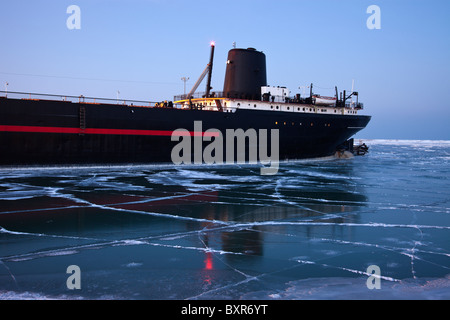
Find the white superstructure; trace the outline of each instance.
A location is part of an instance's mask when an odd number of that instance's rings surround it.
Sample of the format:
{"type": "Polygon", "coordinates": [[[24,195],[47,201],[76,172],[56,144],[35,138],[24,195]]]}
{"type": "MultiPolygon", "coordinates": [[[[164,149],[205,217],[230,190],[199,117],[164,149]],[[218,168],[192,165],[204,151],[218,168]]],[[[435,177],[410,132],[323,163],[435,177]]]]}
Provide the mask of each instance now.
{"type": "Polygon", "coordinates": [[[331,98],[326,99],[327,104],[323,103],[317,102],[315,97],[299,100],[298,97],[290,97],[290,90],[285,87],[279,87],[263,86],[261,89],[261,100],[232,99],[224,97],[219,93],[214,93],[212,97],[206,98],[198,98],[184,99],[173,102],[178,108],[189,109],[191,108],[212,111],[234,112],[238,109],[247,109],[265,111],[300,113],[310,113],[336,115],[358,115],[358,110],[362,109],[362,104],[358,104],[347,102],[344,107],[342,104],[338,105],[335,98],[333,103],[329,103],[331,98]],[[309,100],[312,103],[304,103],[309,100]]]}

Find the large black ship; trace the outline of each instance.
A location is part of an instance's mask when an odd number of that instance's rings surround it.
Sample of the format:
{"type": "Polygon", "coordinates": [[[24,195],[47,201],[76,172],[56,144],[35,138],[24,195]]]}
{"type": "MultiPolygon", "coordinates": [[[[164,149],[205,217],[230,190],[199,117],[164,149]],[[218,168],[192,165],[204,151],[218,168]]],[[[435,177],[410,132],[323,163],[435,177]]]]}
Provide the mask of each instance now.
{"type": "MultiPolygon", "coordinates": [[[[172,138],[175,130],[182,129],[181,134],[193,139],[206,136],[209,131],[223,133],[223,145],[227,144],[225,132],[232,130],[248,131],[266,129],[269,134],[276,131],[278,135],[278,160],[324,157],[334,155],[339,147],[369,123],[370,116],[357,114],[363,108],[361,103],[352,101],[359,98],[356,92],[342,92],[334,97],[323,97],[313,94],[312,87],[308,96],[294,95],[285,87],[272,87],[267,85],[265,54],[252,48],[244,49],[233,49],[229,50],[223,92],[214,92],[210,90],[214,51],[212,43],[210,61],[190,93],[174,97],[173,101],[166,101],[159,103],[139,101],[124,101],[67,96],[9,92],[0,98],[0,166],[40,165],[140,164],[173,162],[173,150],[180,140],[172,138]],[[205,77],[207,77],[206,92],[196,94],[196,89],[205,77]]],[[[247,157],[253,143],[248,135],[245,151],[247,157]]],[[[198,160],[192,147],[191,154],[185,155],[185,159],[198,160]]],[[[208,142],[202,141],[201,146],[202,150],[207,146],[208,142]]],[[[239,147],[233,157],[238,160],[239,147]]]]}

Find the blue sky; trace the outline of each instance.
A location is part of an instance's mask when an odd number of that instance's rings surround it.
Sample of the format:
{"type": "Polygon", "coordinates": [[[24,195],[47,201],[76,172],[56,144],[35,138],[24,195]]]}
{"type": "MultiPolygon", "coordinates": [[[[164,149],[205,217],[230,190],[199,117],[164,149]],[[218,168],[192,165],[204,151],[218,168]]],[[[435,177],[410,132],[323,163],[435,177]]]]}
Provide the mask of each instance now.
{"type": "MultiPolygon", "coordinates": [[[[121,98],[157,101],[168,99],[183,92],[181,77],[189,77],[188,89],[194,84],[208,62],[210,41],[214,40],[216,45],[212,85],[215,91],[222,91],[227,53],[235,41],[238,47],[253,47],[266,53],[269,85],[287,86],[294,93],[300,92],[299,87],[314,83],[316,93],[331,95],[335,92],[327,88],[351,89],[352,79],[365,107],[364,112],[374,117],[366,129],[357,135],[358,138],[409,139],[450,139],[449,123],[450,117],[450,50],[450,1],[398,0],[327,0],[303,1],[229,0],[225,1],[147,0],[57,0],[3,0],[0,4],[0,89],[4,90],[5,82],[10,83],[7,90],[115,98],[119,89],[121,98]],[[69,30],[66,25],[68,5],[79,5],[81,12],[81,30],[69,30]],[[381,30],[369,30],[365,23],[370,15],[366,11],[369,5],[378,5],[381,10],[381,30]]],[[[204,90],[204,82],[199,90],[204,90]]]]}

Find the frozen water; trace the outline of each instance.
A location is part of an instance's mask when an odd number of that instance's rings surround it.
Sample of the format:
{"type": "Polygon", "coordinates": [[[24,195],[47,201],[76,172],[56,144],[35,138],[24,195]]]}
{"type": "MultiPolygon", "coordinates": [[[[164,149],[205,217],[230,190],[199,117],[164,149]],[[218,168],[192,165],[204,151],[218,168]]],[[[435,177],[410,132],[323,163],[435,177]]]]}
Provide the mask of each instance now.
{"type": "Polygon", "coordinates": [[[371,150],[367,156],[336,160],[330,159],[283,162],[276,176],[261,176],[257,165],[201,165],[183,166],[161,165],[119,167],[15,168],[0,169],[0,299],[249,299],[280,300],[303,299],[450,299],[450,195],[448,191],[450,176],[450,141],[364,140],[371,150]],[[82,289],[68,290],[66,267],[77,264],[81,271],[82,289]],[[381,289],[369,289],[365,283],[371,275],[366,269],[372,265],[380,266],[381,289]]]}

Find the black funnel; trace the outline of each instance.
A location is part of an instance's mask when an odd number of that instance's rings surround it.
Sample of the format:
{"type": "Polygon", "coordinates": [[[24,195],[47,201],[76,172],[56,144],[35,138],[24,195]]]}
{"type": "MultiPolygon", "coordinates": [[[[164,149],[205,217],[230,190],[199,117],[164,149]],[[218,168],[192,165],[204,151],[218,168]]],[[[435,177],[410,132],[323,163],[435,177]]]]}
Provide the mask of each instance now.
{"type": "Polygon", "coordinates": [[[231,98],[257,100],[261,100],[261,86],[267,86],[266,67],[266,61],[265,54],[252,48],[247,49],[233,49],[229,51],[223,91],[225,97],[231,98]]]}

